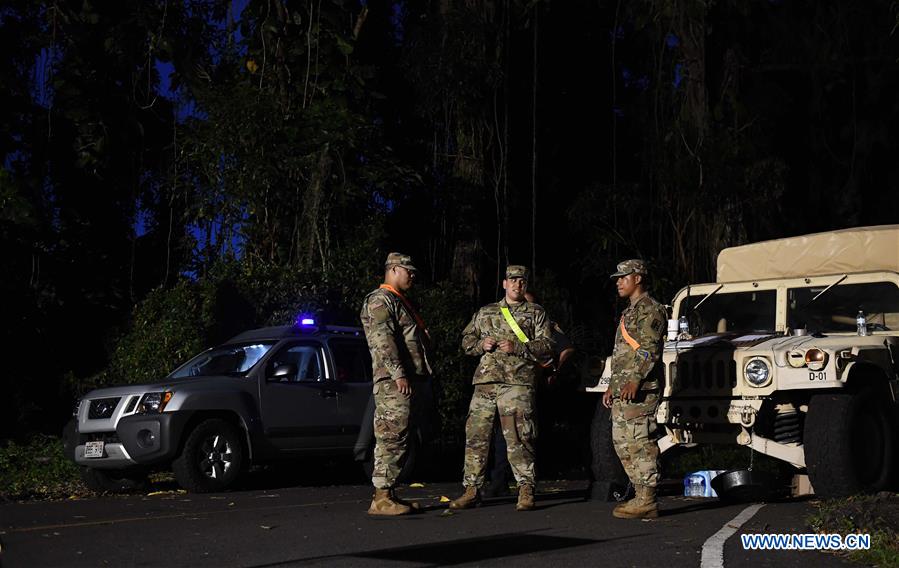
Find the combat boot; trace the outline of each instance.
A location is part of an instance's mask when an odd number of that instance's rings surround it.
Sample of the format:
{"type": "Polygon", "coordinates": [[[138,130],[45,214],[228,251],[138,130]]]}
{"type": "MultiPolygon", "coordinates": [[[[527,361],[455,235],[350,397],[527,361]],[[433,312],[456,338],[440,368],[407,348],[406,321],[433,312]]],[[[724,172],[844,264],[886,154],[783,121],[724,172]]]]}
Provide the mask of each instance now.
{"type": "Polygon", "coordinates": [[[656,498],[656,488],[647,486],[637,486],[635,498],[617,507],[613,511],[613,516],[617,518],[657,518],[659,514],[658,509],[658,504],[656,498]]]}
{"type": "Polygon", "coordinates": [[[534,509],[534,487],[530,485],[520,485],[519,490],[518,499],[516,507],[516,511],[528,511],[534,509]]]}
{"type": "Polygon", "coordinates": [[[399,503],[392,498],[392,491],[388,489],[375,489],[372,502],[368,511],[368,515],[394,516],[398,516],[408,514],[412,512],[412,507],[399,503]]]}
{"type": "Polygon", "coordinates": [[[465,488],[465,492],[459,497],[451,501],[449,505],[449,509],[467,509],[479,505],[481,501],[480,491],[477,487],[470,486],[465,488]]]}
{"type": "Polygon", "coordinates": [[[418,511],[422,509],[419,503],[415,501],[408,501],[397,496],[395,489],[390,489],[390,496],[393,501],[402,505],[410,507],[414,511],[418,511]]]}

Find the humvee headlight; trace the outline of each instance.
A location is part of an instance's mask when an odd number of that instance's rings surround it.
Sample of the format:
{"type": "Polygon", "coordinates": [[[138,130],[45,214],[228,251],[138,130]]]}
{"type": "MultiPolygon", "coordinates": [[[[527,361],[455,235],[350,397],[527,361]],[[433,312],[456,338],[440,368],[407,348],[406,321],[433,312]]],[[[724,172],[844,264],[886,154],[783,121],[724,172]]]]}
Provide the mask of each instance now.
{"type": "Polygon", "coordinates": [[[813,348],[806,351],[804,358],[805,363],[810,370],[815,371],[820,371],[826,366],[828,359],[828,353],[818,348],[813,348]]]}
{"type": "Polygon", "coordinates": [[[137,406],[136,412],[139,414],[161,413],[168,402],[171,400],[173,393],[167,391],[165,392],[158,392],[148,393],[143,396],[137,406]]]}
{"type": "Polygon", "coordinates": [[[744,377],[749,384],[754,387],[762,387],[767,385],[771,381],[770,367],[765,359],[758,357],[750,360],[744,367],[744,377]]]}

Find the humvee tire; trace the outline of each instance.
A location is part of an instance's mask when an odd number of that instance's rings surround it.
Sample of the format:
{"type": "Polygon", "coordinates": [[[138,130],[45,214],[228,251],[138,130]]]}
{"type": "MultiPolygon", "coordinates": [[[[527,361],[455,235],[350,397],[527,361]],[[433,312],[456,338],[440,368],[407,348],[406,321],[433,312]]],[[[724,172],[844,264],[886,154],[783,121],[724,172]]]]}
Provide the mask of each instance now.
{"type": "Polygon", "coordinates": [[[890,409],[885,402],[888,398],[877,388],[869,386],[856,393],[832,394],[819,394],[811,397],[803,435],[807,470],[816,495],[824,497],[843,497],[856,493],[881,491],[890,487],[896,469],[896,434],[890,409]]]}

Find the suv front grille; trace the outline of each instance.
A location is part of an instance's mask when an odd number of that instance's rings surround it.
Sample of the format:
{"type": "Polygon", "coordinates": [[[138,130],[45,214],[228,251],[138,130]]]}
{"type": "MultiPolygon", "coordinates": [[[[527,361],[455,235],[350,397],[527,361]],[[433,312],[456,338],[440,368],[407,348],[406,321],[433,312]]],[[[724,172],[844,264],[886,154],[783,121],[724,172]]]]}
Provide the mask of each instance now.
{"type": "Polygon", "coordinates": [[[107,398],[91,400],[90,402],[88,416],[89,419],[107,419],[112,417],[114,411],[120,400],[120,397],[115,397],[113,398],[107,398]]]}

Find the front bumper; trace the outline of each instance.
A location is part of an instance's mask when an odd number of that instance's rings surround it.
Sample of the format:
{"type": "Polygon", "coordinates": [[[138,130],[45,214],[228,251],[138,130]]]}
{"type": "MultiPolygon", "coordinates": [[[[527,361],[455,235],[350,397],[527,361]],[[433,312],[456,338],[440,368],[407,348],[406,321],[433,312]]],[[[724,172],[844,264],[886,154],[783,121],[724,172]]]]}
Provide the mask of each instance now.
{"type": "Polygon", "coordinates": [[[182,433],[191,413],[186,412],[174,412],[155,415],[134,415],[121,418],[116,426],[116,432],[81,434],[76,431],[72,437],[74,441],[65,444],[73,449],[70,455],[67,446],[66,451],[78,465],[102,469],[115,469],[140,465],[152,465],[171,461],[177,454],[182,433]],[[86,443],[91,440],[104,440],[103,456],[98,458],[85,458],[86,443]]]}

